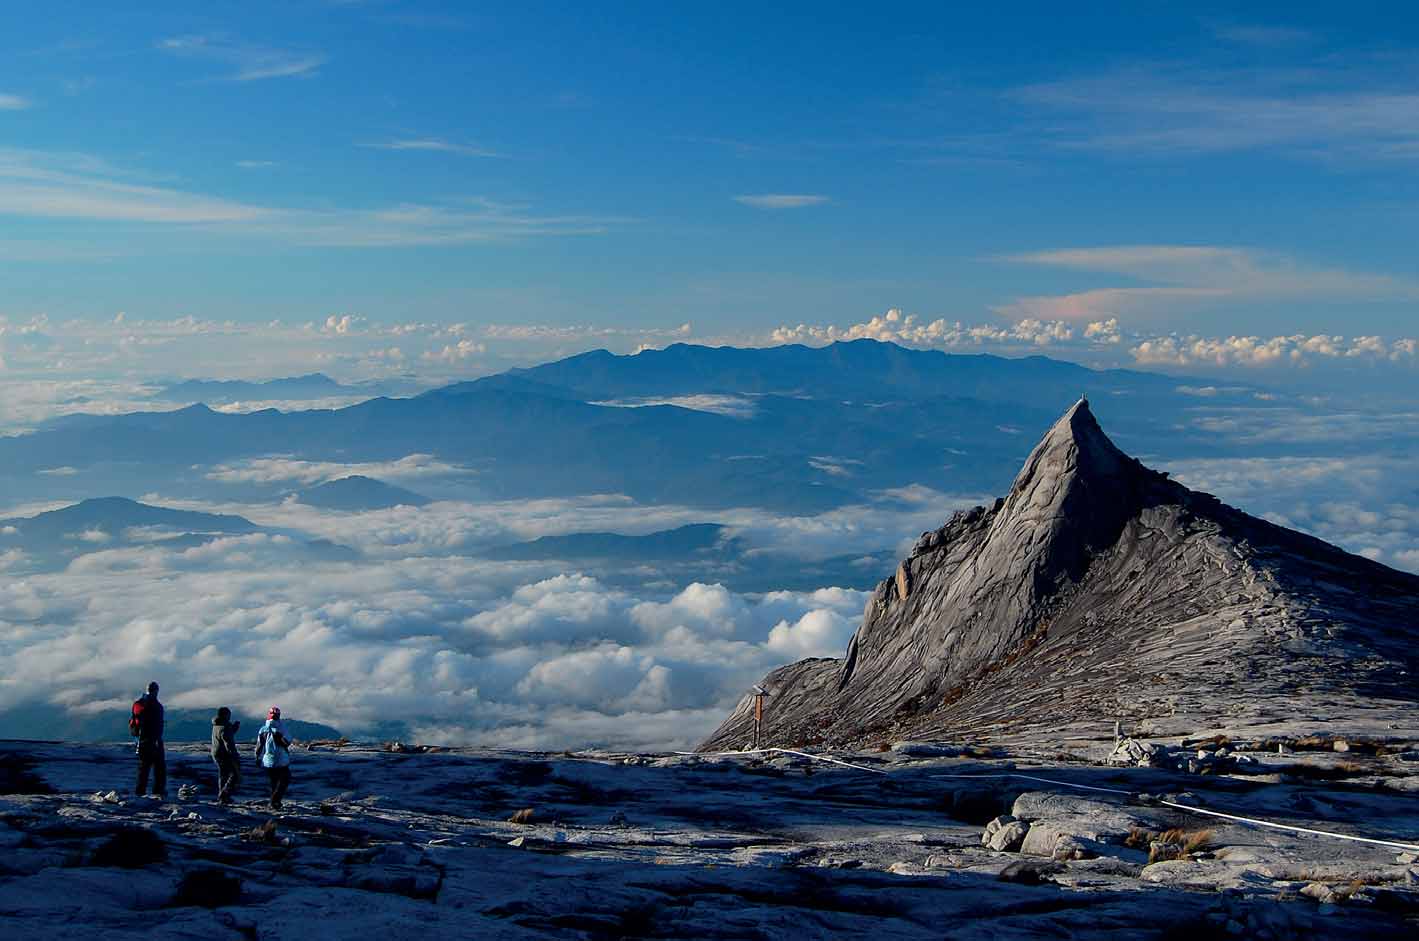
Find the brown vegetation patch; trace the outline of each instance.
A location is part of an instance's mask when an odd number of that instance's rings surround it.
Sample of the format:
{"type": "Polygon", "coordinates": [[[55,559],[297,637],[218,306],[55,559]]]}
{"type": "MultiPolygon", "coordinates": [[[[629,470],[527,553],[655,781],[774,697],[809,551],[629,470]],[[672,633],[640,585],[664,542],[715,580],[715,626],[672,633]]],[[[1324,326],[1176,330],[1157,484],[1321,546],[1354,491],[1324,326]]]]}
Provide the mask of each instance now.
{"type": "Polygon", "coordinates": [[[1210,829],[1189,830],[1174,828],[1159,832],[1136,826],[1131,828],[1125,842],[1126,846],[1137,849],[1148,848],[1150,864],[1162,861],[1187,858],[1193,854],[1209,849],[1213,844],[1214,831],[1210,829]]]}

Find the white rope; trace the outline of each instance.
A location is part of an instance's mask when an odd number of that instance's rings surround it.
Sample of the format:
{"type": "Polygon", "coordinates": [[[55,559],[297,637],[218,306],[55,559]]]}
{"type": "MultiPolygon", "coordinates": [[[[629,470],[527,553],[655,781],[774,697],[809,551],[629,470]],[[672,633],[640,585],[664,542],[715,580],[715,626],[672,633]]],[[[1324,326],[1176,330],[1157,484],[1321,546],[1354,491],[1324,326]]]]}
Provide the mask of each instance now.
{"type": "MultiPolygon", "coordinates": [[[[1393,848],[1408,852],[1419,852],[1419,845],[1364,837],[1279,823],[1220,812],[1161,799],[1153,799],[1159,804],[1194,813],[1251,825],[1393,848]]],[[[1051,779],[1015,772],[963,774],[937,773],[929,777],[970,780],[1014,778],[1071,788],[1125,796],[1136,802],[1141,802],[1136,792],[1113,788],[1107,788],[1051,779]]],[[[701,757],[732,757],[771,753],[789,754],[818,761],[823,761],[862,771],[888,776],[888,771],[844,761],[828,756],[775,747],[739,751],[707,753],[687,752],[674,752],[678,755],[701,757]]]]}
{"type": "Polygon", "coordinates": [[[1419,845],[1363,837],[1278,823],[1259,819],[1234,815],[1160,799],[1158,803],[1194,813],[1259,826],[1313,835],[1322,836],[1399,849],[1409,852],[1419,852],[1419,845]]]}

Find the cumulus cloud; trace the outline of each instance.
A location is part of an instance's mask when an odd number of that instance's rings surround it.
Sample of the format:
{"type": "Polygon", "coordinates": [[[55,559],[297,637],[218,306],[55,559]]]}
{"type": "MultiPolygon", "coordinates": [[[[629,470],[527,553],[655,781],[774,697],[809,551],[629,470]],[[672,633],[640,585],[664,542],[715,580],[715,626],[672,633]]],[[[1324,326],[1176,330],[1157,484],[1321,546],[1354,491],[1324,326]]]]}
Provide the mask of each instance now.
{"type": "MultiPolygon", "coordinates": [[[[772,329],[768,342],[818,345],[866,338],[920,348],[1016,351],[1046,347],[1056,355],[1111,362],[1117,348],[1127,343],[1127,353],[1137,365],[1160,367],[1272,367],[1305,365],[1321,362],[1413,366],[1419,363],[1419,341],[1414,338],[1299,334],[1271,337],[1245,336],[1213,337],[1124,331],[1116,315],[1079,324],[1078,320],[1108,312],[1091,309],[1052,309],[1055,319],[1024,318],[1011,324],[990,323],[971,325],[942,318],[929,321],[895,308],[862,322],[845,326],[800,324],[772,329]]],[[[1027,311],[1023,306],[999,308],[1004,313],[1027,311]]],[[[1027,309],[1036,313],[1047,309],[1038,305],[1027,309]]]]}
{"type": "Polygon", "coordinates": [[[459,362],[474,357],[483,355],[488,350],[485,344],[467,339],[461,339],[455,344],[446,345],[436,351],[428,351],[421,355],[425,360],[440,361],[448,363],[459,362]]]}
{"type": "Polygon", "coordinates": [[[1375,336],[1346,337],[1341,335],[1317,335],[1295,334],[1286,336],[1231,336],[1224,338],[1168,335],[1142,339],[1130,349],[1131,354],[1140,365],[1186,366],[1201,365],[1259,367],[1290,364],[1297,365],[1323,360],[1366,360],[1412,366],[1416,361],[1414,339],[1404,338],[1391,341],[1375,336]]]}
{"type": "MultiPolygon", "coordinates": [[[[1010,326],[991,324],[968,326],[958,321],[939,319],[928,322],[894,308],[867,321],[843,327],[832,325],[813,326],[804,324],[778,327],[770,333],[772,343],[800,343],[817,345],[865,338],[913,346],[943,348],[980,347],[990,345],[1012,345],[1045,346],[1075,338],[1075,328],[1062,320],[1046,321],[1026,318],[1010,326]]],[[[1102,336],[1097,329],[1091,338],[1102,336]]]]}

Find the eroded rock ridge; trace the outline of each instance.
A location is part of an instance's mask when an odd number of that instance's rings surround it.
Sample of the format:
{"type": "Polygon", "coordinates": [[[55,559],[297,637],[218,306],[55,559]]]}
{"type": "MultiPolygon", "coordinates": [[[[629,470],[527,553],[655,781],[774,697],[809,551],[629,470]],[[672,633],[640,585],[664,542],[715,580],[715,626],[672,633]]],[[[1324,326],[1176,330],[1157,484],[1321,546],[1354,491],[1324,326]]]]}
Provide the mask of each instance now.
{"type": "MultiPolygon", "coordinates": [[[[954,515],[938,530],[924,534],[893,574],[878,584],[843,659],[810,659],[775,670],[763,683],[771,692],[761,740],[772,745],[863,745],[902,737],[1005,738],[1111,727],[1116,719],[1146,734],[1183,734],[1207,728],[1260,730],[1301,717],[1370,734],[1415,723],[1413,705],[1419,698],[1419,579],[1239,511],[1146,467],[1113,445],[1082,398],[1052,427],[1030,455],[1005,498],[954,515]]],[[[742,747],[752,736],[752,698],[747,696],[703,748],[742,747]]]]}

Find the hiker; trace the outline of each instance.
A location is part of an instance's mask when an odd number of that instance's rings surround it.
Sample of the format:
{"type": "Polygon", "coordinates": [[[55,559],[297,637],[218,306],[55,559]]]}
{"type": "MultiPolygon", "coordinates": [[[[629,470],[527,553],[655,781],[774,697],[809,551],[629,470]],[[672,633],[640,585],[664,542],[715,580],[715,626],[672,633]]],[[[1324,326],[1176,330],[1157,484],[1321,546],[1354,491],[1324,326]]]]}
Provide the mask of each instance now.
{"type": "Polygon", "coordinates": [[[156,681],[149,683],[146,693],[133,703],[129,724],[130,733],[137,738],[136,753],[139,760],[136,793],[140,797],[146,794],[150,771],[153,778],[153,795],[162,800],[167,800],[164,740],[164,708],[158,699],[159,685],[156,681]]]}
{"type": "Polygon", "coordinates": [[[266,769],[270,785],[270,805],[273,810],[280,810],[283,798],[290,783],[289,752],[290,741],[285,734],[281,719],[281,709],[273,705],[268,711],[267,721],[258,733],[256,751],[260,763],[266,769]]]}
{"type": "Polygon", "coordinates": [[[239,755],[235,740],[235,736],[240,726],[240,721],[231,722],[231,710],[224,706],[219,708],[212,722],[212,730],[210,751],[218,770],[218,803],[225,805],[233,803],[233,793],[241,778],[239,755]]]}

